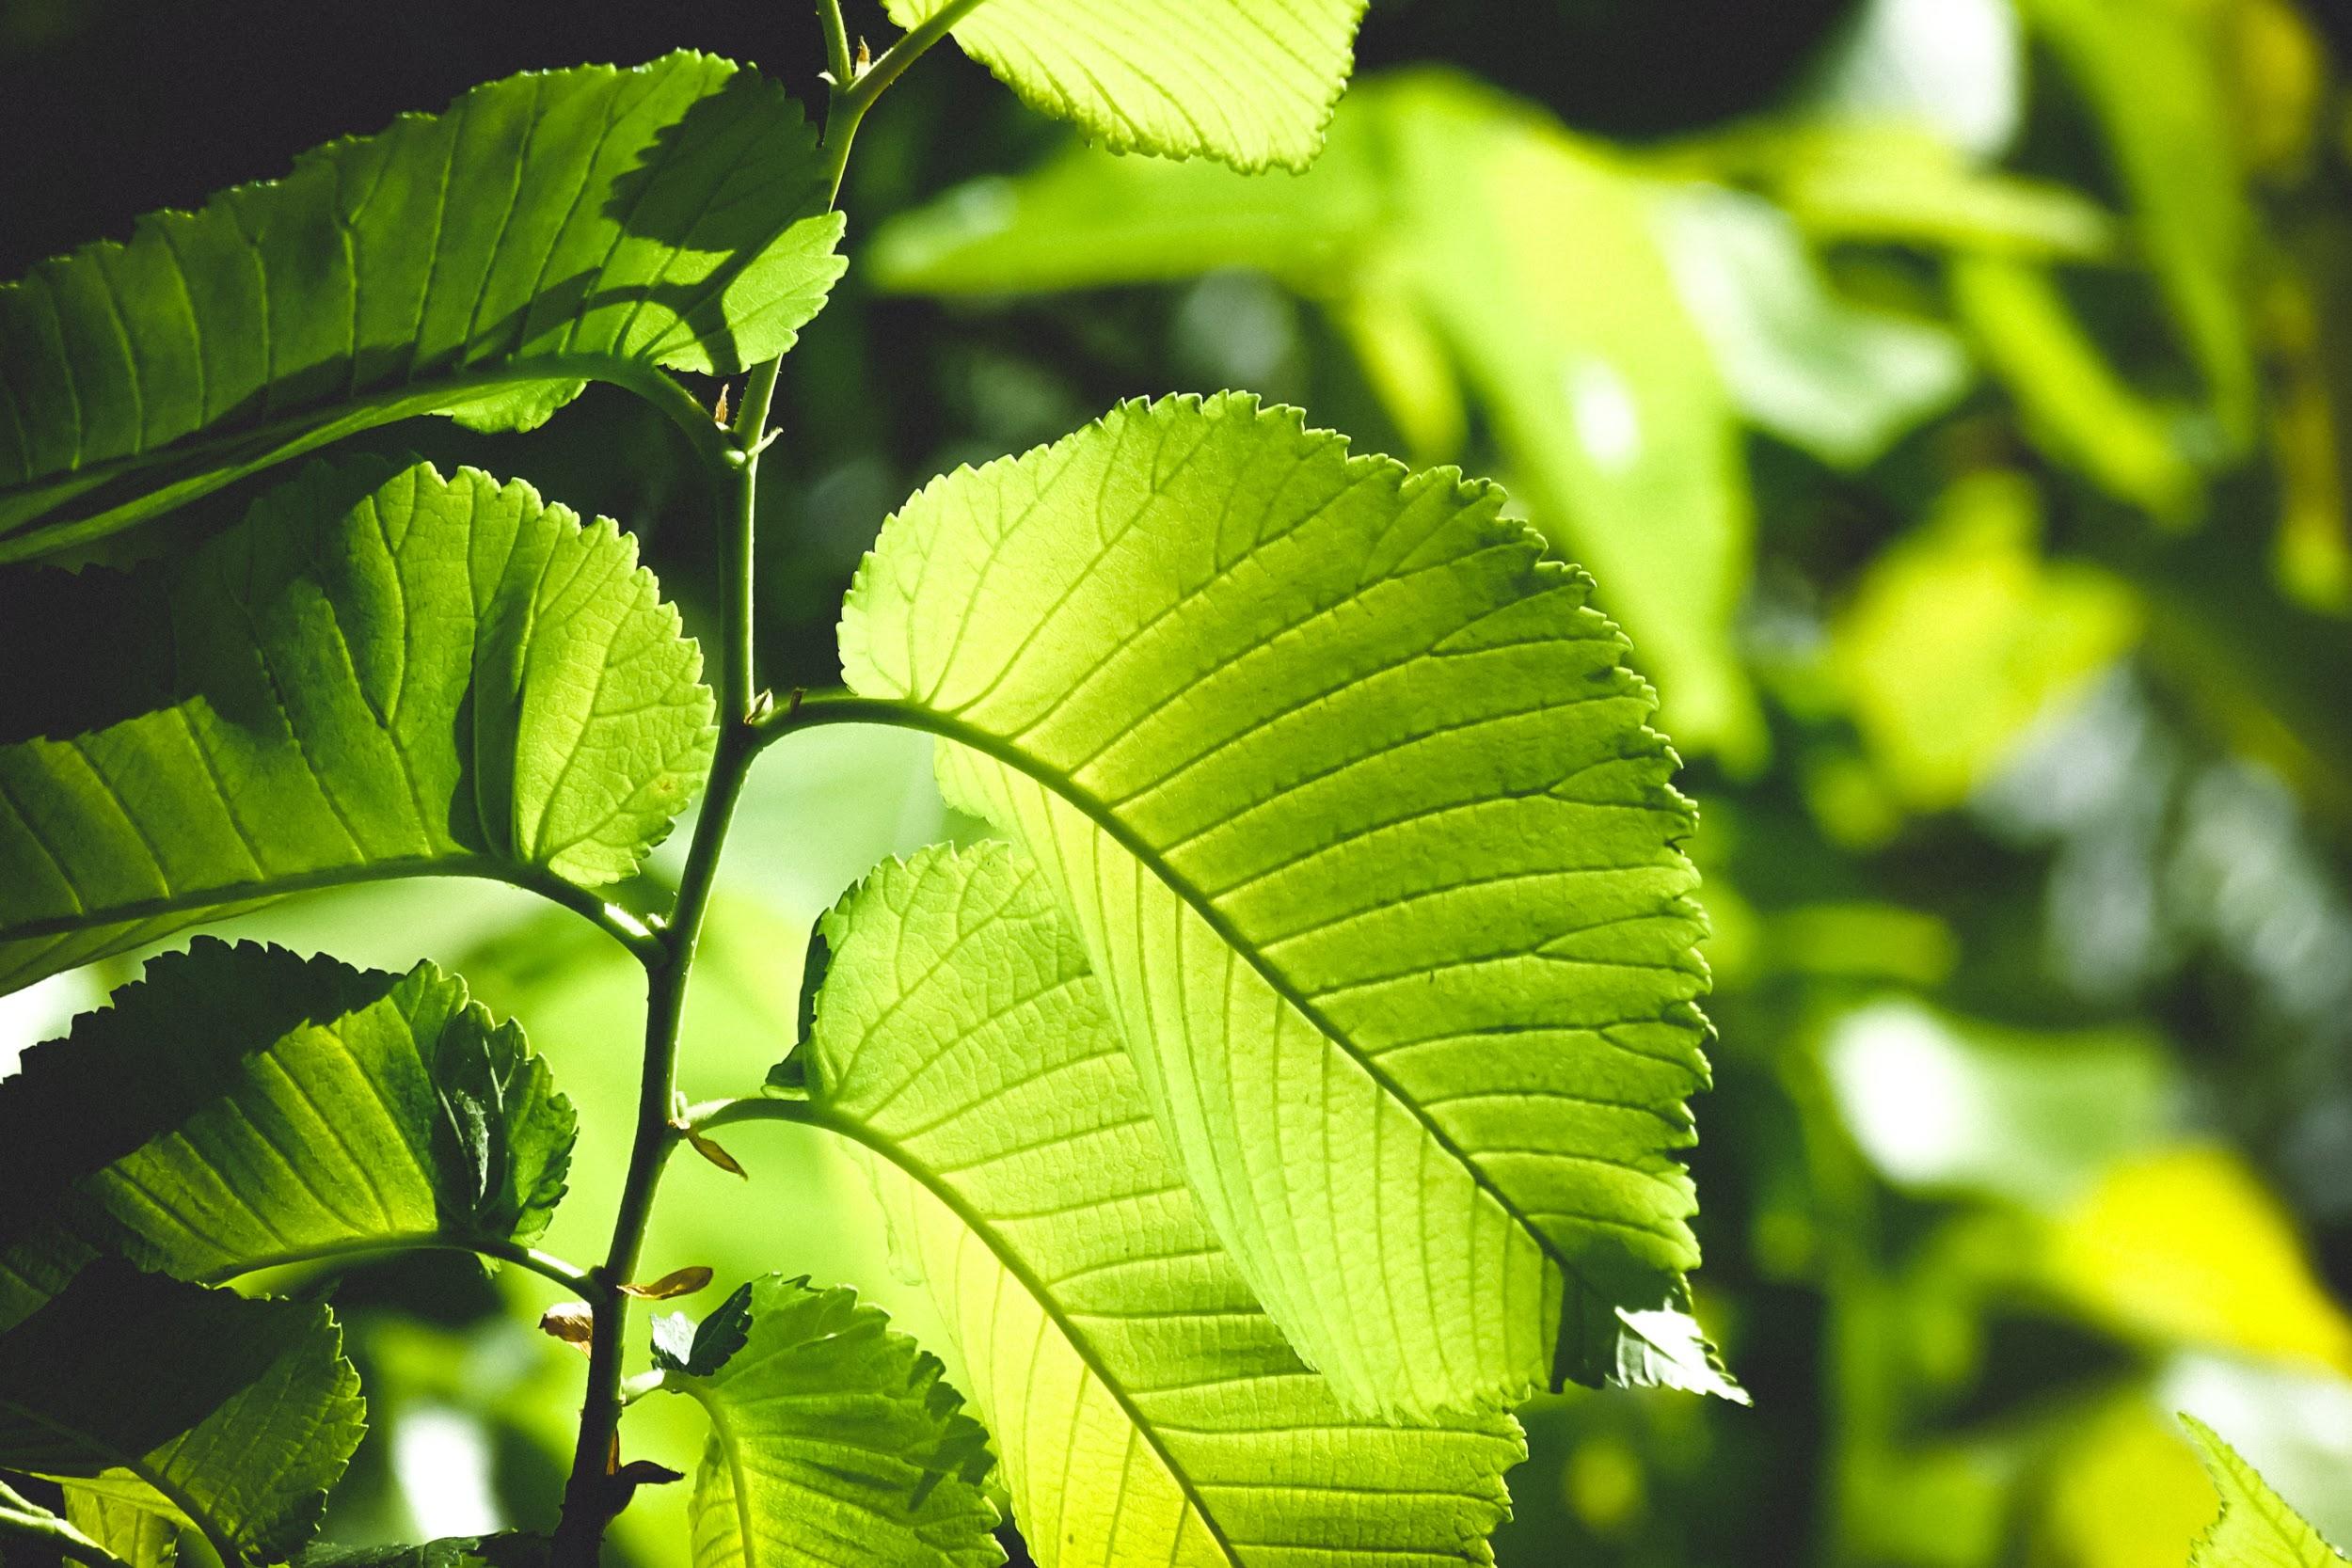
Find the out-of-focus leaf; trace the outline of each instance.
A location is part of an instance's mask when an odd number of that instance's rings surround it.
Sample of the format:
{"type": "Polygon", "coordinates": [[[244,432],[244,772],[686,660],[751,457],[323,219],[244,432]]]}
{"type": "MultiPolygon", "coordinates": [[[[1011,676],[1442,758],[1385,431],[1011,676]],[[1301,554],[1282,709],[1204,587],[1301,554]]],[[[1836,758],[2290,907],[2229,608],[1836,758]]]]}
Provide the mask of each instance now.
{"type": "Polygon", "coordinates": [[[573,1112],[514,1024],[496,1025],[458,981],[424,964],[405,977],[363,972],[277,949],[200,940],[193,951],[156,958],[143,981],[116,992],[110,1007],[81,1017],[70,1037],[28,1052],[20,1073],[0,1083],[0,1323],[39,1300],[26,1269],[76,1262],[91,1249],[117,1250],[185,1278],[215,1276],[340,1250],[535,1240],[561,1196],[574,1130],[573,1112]]]}
{"type": "Polygon", "coordinates": [[[484,429],[529,428],[596,378],[644,388],[665,368],[727,373],[782,352],[819,309],[843,265],[814,134],[795,103],[758,74],[709,56],[678,53],[634,70],[596,67],[518,76],[473,88],[441,116],[407,116],[377,136],[336,141],[302,156],[286,179],[226,190],[199,211],[144,216],[127,245],[104,241],[41,265],[0,295],[0,560],[38,553],[113,530],[338,437],[408,415],[443,411],[484,429]]]}
{"type": "Polygon", "coordinates": [[[2137,600],[2124,586],[2089,565],[2044,560],[2039,550],[2039,494],[2024,475],[1986,470],[1964,478],[1947,490],[1920,531],[1887,549],[1872,563],[1853,600],[1836,620],[1831,658],[1876,764],[1907,804],[1923,811],[1956,807],[2001,762],[2034,720],[2133,645],[2141,619],[2137,600]]]}
{"type": "MultiPolygon", "coordinates": [[[[1367,0],[1289,0],[1275,6],[1249,0],[991,0],[965,8],[950,30],[958,42],[1039,111],[1074,122],[1112,151],[1140,151],[1179,158],[1206,154],[1246,170],[1309,166],[1351,67],[1353,39],[1367,0]]],[[[892,19],[909,28],[948,8],[952,0],[884,0],[892,19]]]]}
{"type": "Polygon", "coordinates": [[[491,1536],[444,1539],[421,1544],[351,1548],[322,1545],[310,1546],[294,1561],[294,1568],[546,1568],[552,1545],[546,1537],[521,1533],[504,1533],[491,1536]]]}
{"type": "Polygon", "coordinates": [[[1694,876],[1677,847],[1692,824],[1622,637],[1589,605],[1589,579],[1549,559],[1492,486],[1366,454],[1244,394],[1128,404],[1056,445],[936,480],[887,521],[844,607],[839,646],[853,691],[938,733],[946,795],[1025,843],[1047,871],[1093,954],[1171,1148],[1244,1275],[1351,1407],[1421,1418],[1562,1378],[1739,1392],[1686,1327],[1692,1194],[1676,1152],[1693,1138],[1685,1099],[1705,1083],[1694,876]],[[1451,1305],[1466,1285],[1498,1304],[1471,1333],[1451,1305]]]}
{"type": "Polygon", "coordinates": [[[883,1568],[993,1568],[1005,1559],[992,1533],[998,1515],[978,1484],[990,1467],[985,1431],[961,1411],[961,1398],[942,1381],[942,1365],[847,1289],[813,1290],[805,1280],[770,1276],[744,1287],[720,1309],[729,1321],[707,1347],[712,1363],[663,1362],[662,1387],[699,1401],[712,1422],[691,1502],[692,1554],[697,1568],[789,1568],[798,1564],[872,1562],[883,1568]]]}
{"type": "Polygon", "coordinates": [[[1905,431],[1947,405],[1963,388],[1970,373],[1965,353],[1952,334],[1939,326],[1842,300],[1830,288],[1788,217],[1762,199],[1716,187],[1700,186],[1668,194],[1661,208],[1664,247],[1684,302],[1707,340],[1717,368],[1746,420],[1845,468],[1866,466],[1905,431]]]}
{"type": "Polygon", "coordinates": [[[2026,0],[2022,9],[2067,69],[2103,125],[2108,149],[2129,195],[2140,248],[2153,265],[2189,356],[2202,376],[2219,431],[2232,450],[2243,450],[2253,437],[2259,392],[2243,294],[2255,219],[2240,181],[2220,71],[2223,8],[2189,0],[2026,0]]]}
{"type": "Polygon", "coordinates": [[[2024,96],[2024,50],[2018,20],[2010,0],[1867,0],[1858,8],[1805,83],[1795,107],[1809,119],[1890,122],[1929,131],[1952,147],[1974,157],[1993,159],[2006,150],[2015,133],[2024,96]]]}
{"type": "Polygon", "coordinates": [[[2067,1418],[2044,1462],[2049,1477],[2033,1512],[2027,1560],[2063,1562],[2074,1568],[2182,1568],[2197,1535],[2212,1519],[2212,1503],[2195,1455],[2171,1416],[2152,1401],[2148,1388],[2134,1386],[2097,1399],[2067,1418]]]}
{"type": "Polygon", "coordinates": [[[2067,187],[1973,166],[1960,153],[1925,132],[1897,124],[1830,124],[1743,132],[1725,142],[1716,156],[1766,186],[1810,238],[1827,242],[1882,243],[2025,260],[2096,260],[2115,249],[2118,224],[2103,208],[2067,187]]]}
{"type": "Polygon", "coordinates": [[[261,499],[244,522],[198,549],[128,573],[16,572],[0,588],[0,988],[144,944],[194,923],[295,891],[409,875],[471,873],[561,892],[626,879],[699,786],[713,746],[712,696],[699,682],[701,656],[637,559],[634,538],[470,468],[445,479],[430,466],[368,459],[311,467],[261,499]]]}
{"type": "Polygon", "coordinates": [[[2111,495],[2170,525],[2185,522],[2201,507],[2201,478],[2185,454],[2174,422],[2121,378],[2083,328],[2046,271],[1994,258],[1955,258],[1948,274],[1954,307],[1983,359],[2016,402],[2026,432],[2039,446],[2111,495]]]}
{"type": "Polygon", "coordinates": [[[2352,1374],[2352,1322],[2316,1278],[2302,1243],[2277,1201],[2238,1156],[2216,1147],[2189,1146],[2126,1160],[2113,1166],[2082,1199],[2054,1218],[2046,1239],[2041,1273],[2049,1286],[2121,1333],[2159,1343],[2207,1346],[2352,1374]]]}
{"type": "Polygon", "coordinates": [[[2197,1446],[2221,1499],[2221,1513],[2196,1546],[2190,1560],[2191,1568],[2333,1568],[2349,1560],[2326,1540],[2215,1432],[2192,1416],[2180,1418],[2197,1446]]]}
{"type": "Polygon", "coordinates": [[[900,1257],[929,1285],[971,1368],[973,1394],[998,1435],[1018,1525],[1044,1568],[1112,1568],[1163,1560],[1225,1568],[1490,1561],[1484,1541],[1508,1511],[1502,1472],[1524,1452],[1515,1421],[1502,1413],[1470,1414],[1406,1428],[1350,1413],[1286,1344],[1212,1234],[1168,1155],[1100,985],[1037,866],[1000,842],[962,851],[936,849],[880,868],[824,922],[838,953],[807,1051],[812,1111],[873,1151],[872,1176],[900,1257]]]}
{"type": "Polygon", "coordinates": [[[1823,1068],[1849,1132],[1882,1174],[1898,1185],[1936,1194],[1987,1193],[2053,1209],[2079,1196],[2116,1160],[2148,1149],[2165,1132],[2178,1087],[2158,1042],[2133,1032],[2026,1032],[1941,1014],[1916,1003],[1889,1000],[1849,1012],[1832,1027],[1823,1043],[1823,1068]]]}
{"type": "Polygon", "coordinates": [[[183,1520],[200,1529],[228,1561],[285,1559],[315,1529],[326,1491],[342,1472],[362,1431],[362,1404],[333,1319],[324,1306],[252,1300],[143,1274],[112,1259],[93,1263],[42,1308],[0,1334],[0,1469],[72,1481],[87,1495],[183,1520]]]}
{"type": "Polygon", "coordinates": [[[1370,378],[1402,430],[1444,445],[1455,427],[1450,383],[1411,390],[1404,380],[1439,346],[1478,403],[1535,522],[1605,585],[1601,602],[1633,637],[1678,742],[1753,762],[1764,745],[1759,715],[1732,643],[1731,622],[1749,578],[1752,522],[1736,409],[1677,288],[1655,231],[1657,187],[1604,146],[1573,135],[1539,110],[1457,77],[1422,72],[1369,84],[1350,96],[1334,120],[1328,151],[1309,175],[1276,188],[1220,171],[1073,151],[1025,178],[967,189],[885,228],[871,253],[884,286],[919,292],[1008,292],[1165,280],[1227,265],[1257,266],[1331,309],[1354,341],[1371,343],[1370,378]],[[1409,303],[1411,314],[1368,336],[1360,318],[1409,303]]]}

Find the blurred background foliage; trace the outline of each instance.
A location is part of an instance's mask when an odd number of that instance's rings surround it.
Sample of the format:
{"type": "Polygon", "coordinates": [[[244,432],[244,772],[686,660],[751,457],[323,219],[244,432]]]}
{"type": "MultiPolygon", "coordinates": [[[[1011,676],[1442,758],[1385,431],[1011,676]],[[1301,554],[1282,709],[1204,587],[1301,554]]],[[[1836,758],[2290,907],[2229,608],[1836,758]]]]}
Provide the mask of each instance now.
{"type": "MultiPolygon", "coordinates": [[[[2177,1568],[2215,1504],[2171,1412],[2200,1414],[2339,1542],[2352,1526],[2352,14],[2270,0],[1375,0],[1327,154],[1310,175],[1257,178],[1091,152],[943,52],[867,124],[850,175],[852,275],[786,365],[758,585],[772,682],[831,685],[837,599],[882,515],[930,474],[1052,438],[1125,395],[1239,386],[1298,404],[1368,447],[1500,476],[1631,633],[1702,804],[1719,1084],[1701,1106],[1701,1310],[1756,1398],[1753,1411],[1669,1395],[1575,1394],[1536,1404],[1504,1564],[2177,1568]]],[[[701,45],[756,61],[814,98],[815,25],[790,0],[706,0],[692,8],[5,0],[0,25],[0,272],[29,261],[506,71],[701,45]]],[[[529,1327],[543,1283],[438,1257],[351,1272],[336,1286],[377,1418],[328,1533],[353,1543],[551,1521],[580,1368],[529,1327]]],[[[688,1091],[743,1091],[790,1042],[807,922],[878,857],[949,832],[920,740],[827,730],[772,756],[754,784],[689,1021],[688,1091]]],[[[431,955],[525,1025],[584,1115],[572,1194],[548,1245],[597,1254],[623,1156],[642,998],[628,961],[568,918],[493,889],[410,885],[280,906],[244,932],[393,967],[431,955]]],[[[682,1157],[665,1192],[651,1262],[856,1278],[926,1334],[853,1173],[807,1134],[752,1129],[736,1148],[752,1183],[682,1157]]],[[[373,439],[510,473],[632,527],[690,617],[710,598],[706,499],[672,432],[626,399],[595,392],[541,433],[492,443],[430,421],[373,439]]],[[[42,1037],[132,969],[121,963],[0,1004],[0,1053],[42,1037]]],[[[644,1495],[617,1538],[633,1561],[676,1561],[682,1488],[644,1495]]],[[[700,1440],[684,1402],[630,1417],[631,1452],[683,1463],[700,1440]]]]}

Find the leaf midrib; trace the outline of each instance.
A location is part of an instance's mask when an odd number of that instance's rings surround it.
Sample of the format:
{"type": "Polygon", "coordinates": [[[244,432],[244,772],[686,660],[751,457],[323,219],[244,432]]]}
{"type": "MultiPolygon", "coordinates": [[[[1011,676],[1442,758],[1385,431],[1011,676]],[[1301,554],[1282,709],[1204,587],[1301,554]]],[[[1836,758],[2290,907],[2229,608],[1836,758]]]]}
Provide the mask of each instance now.
{"type": "MultiPolygon", "coordinates": [[[[15,497],[71,483],[78,496],[120,479],[178,462],[204,462],[212,453],[229,456],[159,488],[79,517],[55,521],[55,513],[38,514],[0,539],[0,564],[34,559],[108,534],[223,488],[243,477],[286,462],[355,433],[441,408],[456,396],[587,379],[623,387],[668,415],[705,458],[733,450],[685,388],[650,363],[615,355],[566,353],[505,363],[499,370],[462,372],[429,381],[410,381],[244,429],[195,436],[0,489],[0,507],[15,497]],[[260,453],[249,458],[232,455],[242,450],[260,453]]],[[[56,506],[71,507],[71,496],[56,506]]]]}
{"type": "Polygon", "coordinates": [[[1247,1567],[1186,1470],[1169,1452],[1122,1386],[1099,1359],[1047,1285],[1003,1241],[992,1224],[984,1219],[945,1180],[890,1139],[856,1120],[835,1116],[814,1100],[791,1102],[793,1118],[822,1128],[870,1150],[916,1182],[950,1211],[1020,1284],[1097,1383],[1113,1400],[1132,1428],[1160,1462],[1190,1509],[1232,1568],[1247,1567]]]}
{"type": "MultiPolygon", "coordinates": [[[[1089,818],[1190,909],[1286,1003],[1294,1007],[1329,1044],[1360,1068],[1387,1099],[1406,1111],[1439,1148],[1465,1170],[1478,1190],[1492,1198],[1510,1219],[1532,1238],[1546,1258],[1581,1290],[1609,1299],[1562,1252],[1524,1208],[1501,1190],[1478,1163],[1387,1073],[1357,1048],[1291,980],[1272,970],[1256,944],[1242,940],[1230,920],[1104,804],[1068,777],[1014,744],[962,721],[909,699],[826,696],[803,699],[797,713],[827,722],[838,709],[838,721],[866,721],[923,731],[965,746],[1012,768],[1048,789],[1089,818]]],[[[1564,1301],[1562,1314],[1564,1329],[1568,1310],[1564,1301]]]]}

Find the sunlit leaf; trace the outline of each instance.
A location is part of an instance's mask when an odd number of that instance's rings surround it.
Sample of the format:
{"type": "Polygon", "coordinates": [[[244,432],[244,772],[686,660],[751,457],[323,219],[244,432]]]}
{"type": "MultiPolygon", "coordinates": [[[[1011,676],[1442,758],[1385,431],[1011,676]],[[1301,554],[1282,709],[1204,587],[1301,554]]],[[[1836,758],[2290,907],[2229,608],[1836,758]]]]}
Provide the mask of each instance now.
{"type": "Polygon", "coordinates": [[[84,1269],[61,1295],[0,1335],[0,1469],[75,1481],[82,1494],[189,1521],[230,1561],[284,1559],[315,1528],[327,1489],[342,1473],[360,1436],[362,1409],[356,1376],[340,1353],[341,1334],[324,1306],[251,1300],[142,1274],[111,1259],[84,1269]]]}
{"type": "Polygon", "coordinates": [[[769,1276],[745,1287],[721,1309],[730,1325],[707,1346],[711,1364],[666,1361],[662,1386],[698,1400],[713,1423],[690,1507],[696,1568],[776,1568],[813,1563],[874,1563],[880,1568],[994,1568],[1005,1557],[992,1535],[997,1513],[978,1485],[989,1468],[985,1432],[960,1409],[961,1398],[941,1381],[941,1365],[846,1289],[814,1290],[803,1280],[769,1276]]]}
{"type": "Polygon", "coordinates": [[[0,1323],[39,1300],[38,1275],[77,1263],[94,1246],[188,1278],[216,1277],[291,1259],[403,1246],[533,1241],[544,1229],[562,1190],[573,1132],[573,1113],[514,1024],[496,1025],[458,981],[424,965],[404,976],[354,971],[331,959],[200,940],[194,950],[153,959],[143,981],[117,991],[109,1008],[83,1015],[69,1037],[27,1052],[18,1074],[0,1082],[0,1323]]]}
{"type": "Polygon", "coordinates": [[[1606,146],[1573,135],[1538,109],[1457,77],[1426,72],[1373,83],[1352,93],[1334,120],[1329,150],[1305,178],[1275,186],[1218,171],[1073,151],[1019,181],[976,185],[885,228],[873,251],[876,275],[890,288],[948,293],[1051,289],[1168,279],[1223,266],[1260,267],[1309,297],[1327,302],[1356,341],[1374,343],[1371,378],[1402,430],[1433,430],[1422,390],[1400,380],[1406,363],[1379,356],[1399,340],[1424,364],[1437,344],[1477,400],[1516,487],[1536,524],[1599,579],[1601,604],[1630,634],[1679,741],[1753,761],[1764,739],[1731,638],[1731,620],[1749,578],[1752,521],[1736,408],[1684,304],[1656,233],[1659,188],[1606,146]],[[1359,318],[1381,312],[1382,335],[1368,341],[1359,318]]]}
{"type": "Polygon", "coordinates": [[[1352,1406],[1414,1414],[1517,1396],[1558,1377],[1729,1389],[1711,1364],[1640,1329],[1638,1313],[1681,1309],[1693,1196],[1676,1152],[1692,1140],[1686,1098],[1706,1082],[1693,873],[1677,847],[1692,823],[1621,636],[1587,604],[1588,579],[1550,561],[1492,486],[1361,455],[1289,412],[1231,395],[1129,404],[1053,447],[936,481],[887,523],[846,605],[840,644],[850,685],[965,744],[941,751],[947,796],[1009,830],[1034,851],[1082,933],[1177,1160],[1250,1285],[1352,1406]],[[1493,1306],[1468,1324],[1456,1306],[1465,1291],[1493,1306]]]}
{"type": "Polygon", "coordinates": [[[2198,1447],[2222,1502],[2222,1513],[2190,1555],[2191,1568],[2328,1568],[2348,1560],[2284,1501],[2225,1441],[2197,1418],[2185,1415],[2181,1418],[2198,1447]]]}
{"type": "Polygon", "coordinates": [[[440,117],[408,116],[376,136],[334,142],[303,156],[285,179],[224,191],[199,212],[150,214],[127,245],[105,241],[43,264],[0,293],[0,561],[35,555],[108,531],[349,433],[409,415],[443,411],[483,429],[529,428],[595,378],[649,389],[666,369],[726,373],[783,352],[819,308],[843,265],[814,135],[797,104],[763,78],[709,56],[677,53],[633,71],[596,67],[519,76],[471,89],[440,117]]]}
{"type": "Polygon", "coordinates": [[[1492,1560],[1484,1542],[1508,1512],[1501,1473],[1523,1452],[1515,1422],[1500,1413],[1410,1428],[1349,1415],[1260,1309],[1170,1163],[1104,996],[1038,867],[1002,844],[886,863],[824,922],[834,958],[803,1059],[815,1117],[878,1152],[872,1174],[902,1258],[923,1276],[970,1366],[976,1401],[996,1434],[1018,1524],[1044,1568],[1109,1568],[1137,1561],[1234,1565],[1492,1560]]]}
{"type": "MultiPolygon", "coordinates": [[[[1351,67],[1353,39],[1367,0],[1290,0],[1275,7],[1246,0],[990,0],[961,7],[951,34],[961,45],[1042,113],[1073,121],[1107,149],[1179,157],[1208,155],[1248,171],[1277,165],[1302,170],[1313,157],[1351,67]]],[[[953,0],[884,0],[892,19],[909,27],[948,8],[953,0]]]]}
{"type": "Polygon", "coordinates": [[[311,469],[260,500],[246,522],[196,551],[126,574],[22,572],[0,582],[0,986],[10,988],[279,893],[405,875],[466,873],[562,891],[626,878],[699,785],[712,748],[712,697],[697,683],[701,659],[624,534],[469,468],[453,476],[371,460],[311,469]]]}

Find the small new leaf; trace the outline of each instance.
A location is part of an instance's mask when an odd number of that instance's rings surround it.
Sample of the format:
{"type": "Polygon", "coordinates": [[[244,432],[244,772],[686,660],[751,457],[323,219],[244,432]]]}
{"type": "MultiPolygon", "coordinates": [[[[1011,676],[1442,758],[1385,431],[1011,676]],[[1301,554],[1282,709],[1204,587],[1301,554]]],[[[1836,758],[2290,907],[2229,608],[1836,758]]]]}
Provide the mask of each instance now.
{"type": "Polygon", "coordinates": [[[583,1354],[588,1354],[594,1332],[594,1318],[591,1308],[585,1303],[567,1301],[552,1304],[542,1313],[538,1325],[542,1333],[580,1349],[583,1354]]]}
{"type": "Polygon", "coordinates": [[[699,1322],[683,1312],[656,1316],[651,1327],[653,1362],[663,1371],[696,1377],[709,1377],[718,1373],[745,1342],[751,1326],[753,1286],[747,1283],[729,1295],[721,1305],[699,1322]]]}
{"type": "Polygon", "coordinates": [[[648,1283],[624,1285],[620,1287],[623,1293],[641,1300],[660,1301],[694,1293],[706,1288],[713,1279],[713,1270],[708,1267],[697,1265],[678,1269],[648,1283]]]}
{"type": "Polygon", "coordinates": [[[683,1327],[658,1328],[656,1361],[664,1367],[663,1387],[701,1402],[715,1428],[700,1465],[690,1514],[695,1568],[844,1560],[841,1543],[851,1543],[854,1560],[902,1568],[995,1568],[1004,1559],[992,1532],[997,1517],[980,1486],[989,1466],[985,1434],[941,1379],[941,1365],[844,1289],[816,1291],[804,1280],[770,1276],[744,1287],[685,1344],[683,1327]],[[707,1371],[704,1338],[723,1313],[732,1351],[707,1371]]]}

